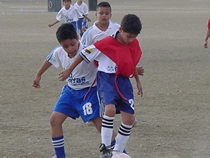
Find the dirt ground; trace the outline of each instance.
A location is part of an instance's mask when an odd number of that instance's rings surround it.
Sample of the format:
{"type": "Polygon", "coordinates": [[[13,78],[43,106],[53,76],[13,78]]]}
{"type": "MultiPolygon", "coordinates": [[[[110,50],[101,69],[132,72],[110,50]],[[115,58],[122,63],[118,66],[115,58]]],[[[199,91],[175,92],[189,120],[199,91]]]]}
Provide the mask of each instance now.
{"type": "MultiPolygon", "coordinates": [[[[142,79],[144,94],[143,98],[136,95],[137,91],[134,82],[137,125],[132,131],[132,134],[126,148],[132,158],[210,158],[210,48],[206,49],[203,48],[203,42],[206,31],[207,20],[210,14],[210,0],[109,0],[112,6],[113,12],[112,20],[119,23],[124,15],[128,13],[135,13],[141,18],[143,25],[143,30],[139,37],[143,52],[143,56],[139,65],[143,66],[145,70],[145,74],[142,79]]],[[[49,158],[53,156],[53,149],[51,145],[49,118],[64,82],[59,82],[57,78],[61,69],[52,68],[42,77],[41,88],[37,89],[32,88],[32,81],[37,71],[50,51],[59,44],[54,36],[59,24],[50,29],[46,26],[55,20],[55,12],[47,12],[47,0],[0,0],[0,109],[0,158],[49,158]]],[[[98,148],[100,141],[100,136],[95,129],[84,124],[81,119],[75,120],[67,119],[64,125],[65,141],[67,157],[78,158],[99,158],[99,153],[98,148]]],[[[95,20],[94,11],[89,14],[93,22],[95,20]]],[[[121,117],[117,116],[115,124],[119,125],[121,117]]]]}

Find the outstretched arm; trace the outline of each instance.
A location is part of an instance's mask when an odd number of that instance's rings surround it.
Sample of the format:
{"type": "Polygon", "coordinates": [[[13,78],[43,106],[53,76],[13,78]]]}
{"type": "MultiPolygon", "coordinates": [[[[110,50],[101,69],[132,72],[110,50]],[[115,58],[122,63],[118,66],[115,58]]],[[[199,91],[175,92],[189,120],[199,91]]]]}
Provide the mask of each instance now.
{"type": "Polygon", "coordinates": [[[208,28],[204,42],[204,48],[207,48],[208,46],[208,39],[210,36],[210,30],[208,28]]]}
{"type": "Polygon", "coordinates": [[[52,24],[48,24],[49,27],[51,27],[56,24],[60,22],[57,20],[53,23],[52,24]]]}
{"type": "Polygon", "coordinates": [[[59,80],[62,81],[63,81],[68,78],[71,73],[77,65],[83,61],[83,59],[79,54],[76,59],[74,61],[70,66],[69,68],[59,74],[59,80]]]}
{"type": "Polygon", "coordinates": [[[51,62],[45,61],[39,70],[36,76],[35,77],[34,82],[33,80],[33,85],[32,86],[36,88],[40,88],[40,82],[42,74],[53,64],[49,63],[51,62]]]}

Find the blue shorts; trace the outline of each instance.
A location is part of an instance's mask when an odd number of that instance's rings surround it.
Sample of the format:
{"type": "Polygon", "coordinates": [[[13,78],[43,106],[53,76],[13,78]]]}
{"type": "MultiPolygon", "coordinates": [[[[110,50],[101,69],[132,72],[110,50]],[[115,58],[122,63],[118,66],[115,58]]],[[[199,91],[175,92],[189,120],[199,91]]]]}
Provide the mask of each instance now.
{"type": "Polygon", "coordinates": [[[87,29],[88,25],[87,20],[86,18],[84,24],[83,22],[83,18],[79,18],[79,20],[77,22],[77,27],[79,31],[80,29],[81,31],[82,27],[86,27],[87,29]]]}
{"type": "Polygon", "coordinates": [[[102,106],[104,106],[108,104],[115,104],[117,113],[121,111],[126,112],[132,114],[134,114],[134,103],[133,90],[132,86],[128,77],[118,76],[117,79],[117,84],[120,91],[124,97],[128,99],[128,101],[123,100],[119,95],[116,90],[114,84],[114,82],[115,74],[110,74],[99,71],[98,70],[97,77],[97,86],[99,98],[99,101],[102,106]]]}
{"type": "Polygon", "coordinates": [[[71,88],[67,85],[65,85],[62,90],[60,96],[53,110],[64,114],[74,119],[81,117],[84,122],[88,122],[87,121],[97,117],[100,117],[98,100],[97,95],[97,89],[96,87],[92,87],[89,92],[85,99],[83,99],[89,88],[87,88],[80,90],[75,90],[71,88]]]}
{"type": "Polygon", "coordinates": [[[77,33],[77,21],[74,21],[70,23],[74,24],[73,25],[77,33]]]}
{"type": "Polygon", "coordinates": [[[77,22],[78,31],[79,30],[83,29],[82,28],[83,20],[83,18],[79,18],[77,22]]]}
{"type": "Polygon", "coordinates": [[[86,28],[88,28],[88,24],[87,19],[84,20],[86,21],[82,23],[82,27],[83,26],[86,28]]]}

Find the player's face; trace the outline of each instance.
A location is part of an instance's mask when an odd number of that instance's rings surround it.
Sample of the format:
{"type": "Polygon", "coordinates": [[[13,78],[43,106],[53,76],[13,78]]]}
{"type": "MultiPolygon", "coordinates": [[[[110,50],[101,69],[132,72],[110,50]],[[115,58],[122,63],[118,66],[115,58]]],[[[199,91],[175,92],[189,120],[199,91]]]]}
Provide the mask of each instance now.
{"type": "Polygon", "coordinates": [[[61,45],[66,52],[67,52],[69,58],[70,57],[71,58],[75,56],[77,52],[79,47],[79,43],[77,39],[67,39],[65,40],[60,42],[61,45]]]}
{"type": "Polygon", "coordinates": [[[127,45],[131,43],[138,35],[137,34],[129,33],[123,31],[121,27],[119,30],[120,34],[120,40],[123,44],[127,45]]]}
{"type": "Polygon", "coordinates": [[[63,4],[65,7],[65,9],[69,9],[71,2],[69,1],[64,1],[63,4]]]}
{"type": "Polygon", "coordinates": [[[97,10],[96,15],[98,22],[102,24],[106,24],[110,22],[109,21],[111,17],[111,12],[110,8],[106,7],[99,7],[97,10]]]}

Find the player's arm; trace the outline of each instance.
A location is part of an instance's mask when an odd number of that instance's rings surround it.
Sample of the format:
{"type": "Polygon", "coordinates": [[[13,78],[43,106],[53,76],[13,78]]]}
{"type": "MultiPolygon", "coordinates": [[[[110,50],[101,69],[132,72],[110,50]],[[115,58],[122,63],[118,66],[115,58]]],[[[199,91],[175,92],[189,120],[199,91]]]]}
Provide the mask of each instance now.
{"type": "Polygon", "coordinates": [[[142,98],[143,95],[143,91],[142,86],[140,81],[138,72],[137,71],[139,69],[136,68],[136,73],[134,77],[136,81],[138,91],[137,93],[139,96],[140,94],[142,98]]]}
{"type": "Polygon", "coordinates": [[[204,42],[204,48],[207,48],[208,46],[208,39],[210,36],[210,30],[208,28],[204,42]]]}
{"type": "Polygon", "coordinates": [[[100,56],[100,52],[97,48],[96,49],[94,45],[92,45],[82,50],[82,52],[80,52],[80,53],[76,58],[72,64],[71,64],[69,68],[59,74],[59,80],[62,81],[63,81],[68,78],[71,73],[77,65],[83,61],[83,60],[88,63],[92,62],[96,59],[99,54],[100,56]]]}
{"type": "Polygon", "coordinates": [[[56,24],[60,22],[57,20],[53,23],[52,24],[48,24],[49,27],[51,27],[56,24]]]}
{"type": "Polygon", "coordinates": [[[59,74],[59,80],[62,81],[63,81],[68,78],[71,73],[77,65],[83,61],[83,59],[79,54],[76,59],[74,61],[70,66],[69,68],[59,74]]]}
{"type": "Polygon", "coordinates": [[[91,23],[91,20],[87,15],[83,14],[83,17],[87,19],[89,23],[90,21],[91,23]]]}
{"type": "Polygon", "coordinates": [[[46,60],[41,67],[35,77],[34,82],[33,80],[33,85],[32,86],[36,88],[40,88],[40,82],[42,74],[44,74],[44,73],[52,64],[46,60]]]}

